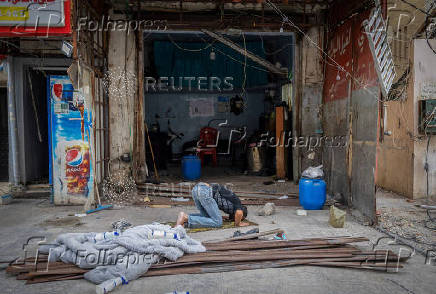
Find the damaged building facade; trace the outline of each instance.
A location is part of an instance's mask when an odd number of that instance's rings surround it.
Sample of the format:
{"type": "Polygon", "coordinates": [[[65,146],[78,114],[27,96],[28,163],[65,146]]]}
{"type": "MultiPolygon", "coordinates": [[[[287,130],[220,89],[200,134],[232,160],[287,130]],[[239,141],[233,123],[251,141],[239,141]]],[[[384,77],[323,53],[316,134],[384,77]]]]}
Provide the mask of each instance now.
{"type": "Polygon", "coordinates": [[[2,127],[7,116],[8,131],[0,133],[8,143],[8,179],[17,193],[25,193],[27,185],[49,178],[54,204],[90,204],[105,196],[104,180],[142,183],[162,172],[180,171],[181,158],[197,147],[198,139],[212,129],[220,131],[200,152],[204,166],[238,167],[243,172],[275,174],[277,178],[298,182],[306,167],[323,165],[328,193],[339,197],[371,223],[376,222],[376,185],[412,198],[436,195],[436,143],[434,139],[435,78],[433,71],[435,41],[424,38],[430,22],[424,17],[404,32],[397,8],[389,1],[257,1],[120,1],[77,1],[57,1],[61,20],[53,27],[49,21],[38,32],[25,31],[18,34],[17,27],[1,30],[4,71],[7,75],[7,87],[2,104],[2,127]],[[371,48],[370,32],[364,28],[373,20],[387,33],[399,27],[407,50],[388,42],[393,59],[377,61],[371,48]],[[394,99],[382,91],[386,86],[382,78],[391,78],[388,84],[396,89],[406,87],[400,97],[394,99]],[[392,61],[397,75],[379,73],[376,64],[392,61]],[[72,145],[60,146],[55,143],[69,135],[61,131],[73,127],[72,145]],[[398,66],[398,53],[408,51],[409,66],[398,66]],[[58,97],[62,103],[54,104],[47,97],[58,97]],[[259,142],[267,146],[259,148],[259,142]]]}
{"type": "Polygon", "coordinates": [[[0,0],[0,272],[1,293],[175,293],[355,293],[433,293],[436,285],[436,87],[436,0],[77,0],[0,0]]]}

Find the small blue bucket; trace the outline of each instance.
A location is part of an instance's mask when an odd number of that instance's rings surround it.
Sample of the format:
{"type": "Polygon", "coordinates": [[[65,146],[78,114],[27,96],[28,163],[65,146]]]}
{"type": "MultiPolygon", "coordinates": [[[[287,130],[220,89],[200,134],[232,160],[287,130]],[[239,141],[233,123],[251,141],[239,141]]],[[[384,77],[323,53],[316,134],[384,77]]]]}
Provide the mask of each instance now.
{"type": "Polygon", "coordinates": [[[184,179],[192,181],[199,179],[201,176],[201,161],[197,156],[193,155],[187,155],[182,158],[182,172],[184,179]]]}

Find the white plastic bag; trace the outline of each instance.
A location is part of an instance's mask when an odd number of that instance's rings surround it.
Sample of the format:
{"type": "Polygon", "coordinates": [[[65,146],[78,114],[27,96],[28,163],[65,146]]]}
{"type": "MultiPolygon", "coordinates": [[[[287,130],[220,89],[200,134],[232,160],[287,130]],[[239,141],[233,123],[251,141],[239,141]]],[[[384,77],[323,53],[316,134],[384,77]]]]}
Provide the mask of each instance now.
{"type": "Polygon", "coordinates": [[[307,178],[314,179],[319,178],[323,178],[324,174],[322,169],[323,167],[321,164],[320,166],[314,167],[310,167],[305,170],[302,174],[302,177],[307,178]]]}

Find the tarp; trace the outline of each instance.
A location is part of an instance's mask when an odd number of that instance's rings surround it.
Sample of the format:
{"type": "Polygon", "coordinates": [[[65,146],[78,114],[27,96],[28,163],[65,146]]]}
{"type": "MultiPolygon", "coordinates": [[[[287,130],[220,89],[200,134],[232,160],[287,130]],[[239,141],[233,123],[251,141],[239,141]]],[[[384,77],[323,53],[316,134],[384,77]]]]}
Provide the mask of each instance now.
{"type": "Polygon", "coordinates": [[[61,261],[65,263],[71,263],[83,268],[93,269],[85,274],[86,279],[96,284],[100,284],[106,281],[118,278],[122,278],[128,281],[136,279],[146,272],[151,265],[164,258],[171,261],[175,261],[186,253],[191,253],[206,252],[205,247],[199,242],[189,237],[183,227],[179,226],[175,228],[165,225],[154,223],[155,224],[133,227],[115,237],[112,233],[105,234],[113,237],[107,237],[103,240],[98,240],[102,233],[68,233],[59,235],[53,243],[49,245],[41,245],[38,251],[49,254],[49,262],[61,261]],[[155,239],[151,237],[153,231],[165,231],[168,235],[177,234],[178,239],[155,239]]]}
{"type": "MultiPolygon", "coordinates": [[[[219,77],[222,81],[226,77],[232,77],[234,89],[241,88],[244,78],[244,66],[245,60],[244,56],[223,44],[219,43],[215,43],[211,46],[203,42],[176,42],[177,46],[173,43],[169,41],[154,41],[154,58],[155,64],[159,77],[219,77]],[[215,60],[211,60],[210,55],[213,46],[215,54],[215,60]]],[[[245,88],[264,85],[268,83],[267,73],[266,69],[251,60],[247,57],[246,76],[247,74],[245,88]]],[[[246,50],[262,58],[266,58],[261,42],[250,41],[246,43],[246,50]]],[[[188,86],[188,81],[183,81],[183,87],[188,86]]],[[[238,45],[244,48],[244,44],[239,41],[238,45]]]]}

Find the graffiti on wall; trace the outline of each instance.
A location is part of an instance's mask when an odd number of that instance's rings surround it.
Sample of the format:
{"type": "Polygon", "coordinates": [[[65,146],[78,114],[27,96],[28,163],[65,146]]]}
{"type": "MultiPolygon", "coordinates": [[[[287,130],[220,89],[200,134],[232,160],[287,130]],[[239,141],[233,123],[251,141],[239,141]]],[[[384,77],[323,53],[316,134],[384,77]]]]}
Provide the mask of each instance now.
{"type": "Polygon", "coordinates": [[[326,58],[326,72],[324,90],[324,97],[325,101],[331,101],[339,99],[345,99],[348,95],[349,75],[346,73],[350,73],[352,69],[352,20],[349,20],[339,27],[330,40],[329,45],[328,54],[330,58],[326,58]]]}

